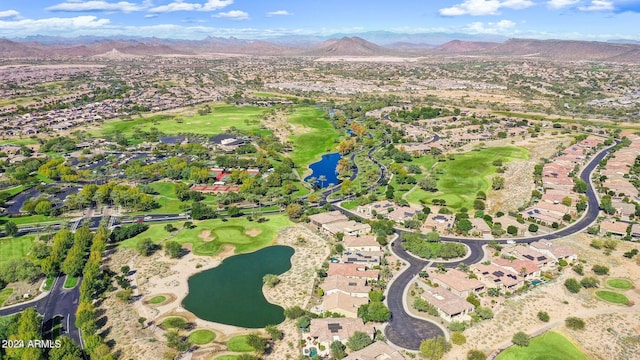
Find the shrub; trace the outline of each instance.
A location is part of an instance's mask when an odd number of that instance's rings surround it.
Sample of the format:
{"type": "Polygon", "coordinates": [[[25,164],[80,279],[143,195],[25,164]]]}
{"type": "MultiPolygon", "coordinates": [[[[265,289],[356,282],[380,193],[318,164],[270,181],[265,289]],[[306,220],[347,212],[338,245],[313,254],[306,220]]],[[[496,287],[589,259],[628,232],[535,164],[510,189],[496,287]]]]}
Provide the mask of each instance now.
{"type": "Polygon", "coordinates": [[[578,281],[574,278],[570,278],[566,280],[565,280],[564,284],[567,289],[572,293],[577,293],[580,291],[581,287],[581,286],[578,281]]]}
{"type": "Polygon", "coordinates": [[[469,350],[467,354],[467,360],[486,360],[486,354],[483,352],[479,350],[474,350],[476,349],[472,350],[469,350]]]}
{"type": "Polygon", "coordinates": [[[576,265],[572,267],[573,271],[575,272],[579,275],[584,275],[584,272],[582,264],[576,264],[576,265]]]}
{"type": "Polygon", "coordinates": [[[585,325],[586,325],[584,320],[580,318],[574,317],[569,317],[565,319],[565,324],[569,329],[576,330],[580,330],[584,329],[585,325]]]}
{"type": "Polygon", "coordinates": [[[451,342],[456,345],[462,345],[466,343],[466,337],[460,332],[453,332],[451,336],[451,342]]]}
{"type": "Polygon", "coordinates": [[[529,346],[530,341],[530,337],[529,335],[525,333],[520,331],[513,335],[512,339],[512,343],[513,343],[518,346],[525,347],[529,346]]]}
{"type": "Polygon", "coordinates": [[[550,317],[548,313],[544,311],[539,311],[537,314],[538,319],[544,322],[548,322],[550,319],[550,317]]]}
{"type": "Polygon", "coordinates": [[[460,332],[465,330],[467,326],[466,322],[454,321],[453,321],[448,325],[449,330],[456,332],[460,332]]]}
{"type": "Polygon", "coordinates": [[[534,233],[538,231],[539,229],[538,225],[537,225],[533,223],[529,225],[528,230],[529,232],[533,232],[534,233]]]}
{"type": "Polygon", "coordinates": [[[599,282],[596,278],[592,277],[586,277],[582,279],[581,278],[580,284],[585,288],[597,288],[599,283],[599,282]]]}
{"type": "Polygon", "coordinates": [[[600,275],[607,275],[609,272],[609,268],[605,266],[601,265],[594,265],[592,268],[592,270],[595,274],[600,275]]]}

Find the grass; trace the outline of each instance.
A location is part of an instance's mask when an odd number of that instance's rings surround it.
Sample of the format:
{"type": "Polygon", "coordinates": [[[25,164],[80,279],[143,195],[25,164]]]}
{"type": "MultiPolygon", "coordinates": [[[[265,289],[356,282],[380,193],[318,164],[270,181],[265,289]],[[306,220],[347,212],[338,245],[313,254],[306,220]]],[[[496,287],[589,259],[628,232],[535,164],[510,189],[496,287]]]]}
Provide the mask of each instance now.
{"type": "Polygon", "coordinates": [[[198,345],[203,345],[208,343],[212,341],[216,338],[216,334],[212,331],[207,329],[200,329],[192,332],[188,337],[189,342],[198,345]]]}
{"type": "Polygon", "coordinates": [[[595,295],[600,299],[608,302],[625,305],[628,305],[630,301],[629,300],[625,295],[615,292],[603,290],[595,291],[595,295]]]}
{"type": "Polygon", "coordinates": [[[35,236],[26,235],[14,238],[0,238],[0,265],[7,263],[11,261],[21,259],[27,257],[32,247],[35,240],[35,236]]]}
{"type": "Polygon", "coordinates": [[[0,225],[4,224],[8,221],[13,221],[16,225],[37,224],[55,222],[60,222],[65,220],[59,217],[54,217],[42,215],[32,215],[28,216],[13,217],[5,216],[0,217],[0,225]]]}
{"type": "Polygon", "coordinates": [[[1,290],[0,291],[0,307],[4,304],[13,293],[13,288],[5,288],[1,290]]]}
{"type": "MultiPolygon", "coordinates": [[[[563,118],[538,114],[529,114],[505,111],[492,111],[496,114],[510,117],[514,117],[532,120],[544,120],[563,123],[574,124],[579,124],[585,126],[596,126],[600,127],[617,129],[622,127],[624,129],[640,129],[639,126],[627,124],[616,124],[610,121],[600,120],[595,121],[583,119],[575,119],[563,118]]],[[[554,129],[558,131],[562,129],[554,129]]]]}
{"type": "Polygon", "coordinates": [[[157,296],[156,296],[150,299],[149,302],[151,304],[158,304],[162,303],[166,301],[166,297],[161,295],[157,296]]]}
{"type": "Polygon", "coordinates": [[[55,181],[39,173],[37,173],[35,177],[40,183],[45,183],[49,184],[54,182],[55,181]]]}
{"type": "Polygon", "coordinates": [[[46,279],[45,282],[43,289],[46,291],[47,291],[51,290],[53,283],[56,277],[54,276],[49,275],[46,279]]]}
{"type": "Polygon", "coordinates": [[[262,115],[266,109],[252,106],[239,106],[224,104],[214,104],[212,113],[204,115],[186,116],[170,116],[164,115],[147,117],[131,120],[123,120],[119,119],[105,123],[101,129],[97,131],[97,135],[108,135],[119,132],[129,137],[138,129],[148,131],[153,127],[157,128],[160,132],[167,134],[175,134],[188,132],[206,135],[216,135],[232,127],[242,130],[259,130],[262,115]],[[181,123],[175,120],[178,118],[182,119],[181,123]]]}
{"type": "Polygon", "coordinates": [[[77,285],[78,281],[78,277],[77,276],[73,276],[67,275],[63,286],[65,289],[69,289],[73,288],[77,285]]]}
{"type": "Polygon", "coordinates": [[[512,346],[497,356],[495,360],[588,360],[587,356],[578,348],[561,334],[550,331],[531,339],[529,347],[512,346]]]}
{"type": "Polygon", "coordinates": [[[247,335],[240,335],[238,336],[232,337],[227,343],[227,347],[229,351],[240,352],[250,352],[254,350],[248,343],[247,345],[247,335]]]}
{"type": "Polygon", "coordinates": [[[623,290],[628,290],[632,288],[633,288],[633,284],[630,280],[624,279],[609,279],[607,280],[606,281],[606,285],[612,288],[623,290]]]}
{"type": "MultiPolygon", "coordinates": [[[[0,145],[13,145],[17,146],[28,145],[33,145],[38,144],[38,140],[29,138],[27,139],[18,139],[0,140],[0,145]]],[[[4,103],[0,101],[0,104],[4,103]]]]}
{"type": "Polygon", "coordinates": [[[238,359],[238,356],[236,355],[221,355],[223,356],[216,357],[215,360],[234,360],[238,359]]]}
{"type": "Polygon", "coordinates": [[[408,201],[417,203],[424,201],[429,203],[434,199],[445,199],[448,207],[457,208],[466,207],[471,210],[478,191],[488,192],[491,185],[491,176],[496,173],[496,167],[491,164],[496,160],[501,160],[505,163],[517,159],[528,159],[528,151],[522,148],[510,146],[494,147],[455,155],[454,159],[437,164],[432,172],[437,178],[438,192],[432,193],[417,189],[407,196],[408,201]]]}
{"type": "Polygon", "coordinates": [[[305,171],[308,165],[320,159],[322,154],[332,152],[335,148],[335,141],[339,136],[338,131],[334,129],[329,121],[323,118],[323,111],[313,107],[296,107],[294,113],[289,116],[289,122],[305,128],[306,132],[299,135],[292,135],[290,138],[294,145],[294,149],[291,154],[291,158],[298,167],[300,171],[305,171]]]}
{"type": "Polygon", "coordinates": [[[164,329],[168,329],[173,328],[173,327],[169,325],[168,321],[169,319],[180,318],[185,320],[186,322],[187,320],[187,319],[183,317],[179,316],[172,316],[166,318],[162,321],[161,325],[164,329]]]}
{"type": "Polygon", "coordinates": [[[28,184],[30,185],[21,185],[17,186],[1,191],[0,192],[0,193],[4,193],[8,194],[8,196],[12,197],[32,187],[34,185],[28,184]]]}
{"type": "Polygon", "coordinates": [[[340,204],[342,207],[348,210],[352,210],[356,208],[358,205],[358,201],[354,200],[350,201],[345,201],[340,204]]]}
{"type": "MultiPolygon", "coordinates": [[[[277,231],[292,224],[285,215],[270,215],[265,217],[268,221],[261,223],[254,221],[250,222],[247,218],[234,218],[224,222],[220,220],[214,220],[194,221],[195,228],[189,229],[182,229],[174,235],[167,233],[164,229],[165,224],[151,224],[148,230],[130,239],[121,242],[119,246],[126,248],[134,248],[140,239],[151,238],[154,243],[159,243],[163,240],[169,238],[182,244],[191,243],[193,254],[211,256],[219,253],[223,245],[231,245],[235,247],[235,252],[240,253],[254,251],[268,245],[275,239],[277,231]],[[212,241],[205,241],[199,237],[203,230],[211,230],[212,241]],[[261,231],[258,235],[253,237],[244,233],[252,228],[261,231]]],[[[176,227],[181,228],[182,224],[172,224],[176,227]]]]}

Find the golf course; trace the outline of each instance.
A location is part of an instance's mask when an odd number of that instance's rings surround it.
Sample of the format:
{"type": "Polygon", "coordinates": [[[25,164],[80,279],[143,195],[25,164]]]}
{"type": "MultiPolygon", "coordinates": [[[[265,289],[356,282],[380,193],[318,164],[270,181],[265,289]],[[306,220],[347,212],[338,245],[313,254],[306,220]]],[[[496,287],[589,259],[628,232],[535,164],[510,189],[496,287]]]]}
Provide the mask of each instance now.
{"type": "Polygon", "coordinates": [[[525,347],[513,346],[498,355],[495,359],[500,360],[586,360],[588,359],[582,351],[562,335],[556,332],[550,331],[531,339],[529,346],[525,347]]]}

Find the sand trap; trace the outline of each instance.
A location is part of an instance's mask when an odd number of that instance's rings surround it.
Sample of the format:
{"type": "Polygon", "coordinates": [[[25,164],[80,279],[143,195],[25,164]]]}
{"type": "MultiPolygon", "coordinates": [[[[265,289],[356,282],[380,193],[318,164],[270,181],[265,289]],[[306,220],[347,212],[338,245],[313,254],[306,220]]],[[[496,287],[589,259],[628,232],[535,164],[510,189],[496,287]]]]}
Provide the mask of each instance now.
{"type": "Polygon", "coordinates": [[[214,239],[211,235],[211,230],[202,230],[198,236],[198,237],[202,239],[203,241],[208,242],[212,241],[214,239]]]}
{"type": "Polygon", "coordinates": [[[247,230],[246,229],[245,234],[251,237],[255,237],[259,235],[262,231],[261,230],[256,228],[252,228],[252,229],[247,230]]]}

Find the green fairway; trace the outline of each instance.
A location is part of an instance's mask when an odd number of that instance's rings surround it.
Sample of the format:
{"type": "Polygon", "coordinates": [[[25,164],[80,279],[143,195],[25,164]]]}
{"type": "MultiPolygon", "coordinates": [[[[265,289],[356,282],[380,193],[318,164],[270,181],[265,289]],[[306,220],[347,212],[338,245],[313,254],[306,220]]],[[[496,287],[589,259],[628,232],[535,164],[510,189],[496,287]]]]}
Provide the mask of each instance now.
{"type": "MultiPolygon", "coordinates": [[[[140,239],[151,238],[154,243],[159,243],[169,238],[183,244],[191,243],[193,254],[209,256],[217,254],[225,244],[234,246],[236,253],[250,252],[268,245],[275,239],[277,231],[292,224],[285,215],[264,216],[269,220],[261,223],[250,221],[246,218],[233,218],[226,221],[216,220],[194,221],[195,227],[191,229],[182,229],[174,235],[168,233],[164,228],[165,224],[151,224],[148,230],[130,239],[121,242],[119,247],[134,248],[140,239]]],[[[173,223],[174,227],[182,228],[182,223],[173,223]]]]}
{"type": "Polygon", "coordinates": [[[603,290],[600,290],[595,292],[596,296],[602,300],[613,303],[625,305],[629,304],[629,300],[625,295],[615,292],[603,290]]]}
{"type": "Polygon", "coordinates": [[[78,281],[78,278],[79,277],[67,275],[69,276],[66,276],[63,286],[65,289],[69,289],[73,288],[77,285],[78,281]]]}
{"type": "Polygon", "coordinates": [[[627,290],[633,288],[633,284],[630,280],[624,279],[610,279],[606,280],[606,285],[612,288],[623,290],[627,290]]]}
{"type": "Polygon", "coordinates": [[[478,191],[488,192],[491,186],[491,178],[496,172],[496,168],[492,163],[496,160],[502,160],[504,164],[515,159],[528,159],[528,151],[522,148],[510,146],[483,149],[454,156],[454,160],[450,160],[437,164],[432,172],[437,178],[438,192],[432,193],[417,189],[407,197],[408,201],[419,203],[421,199],[429,203],[434,199],[444,199],[449,207],[456,208],[466,207],[471,209],[475,198],[478,191]]]}
{"type": "Polygon", "coordinates": [[[34,236],[23,236],[15,238],[0,238],[0,265],[11,261],[21,259],[26,257],[30,251],[33,245],[35,238],[34,236]]]}
{"type": "Polygon", "coordinates": [[[248,344],[247,343],[247,335],[239,335],[241,336],[236,336],[231,338],[227,343],[227,347],[229,351],[240,352],[249,352],[255,350],[248,344]]]}
{"type": "Polygon", "coordinates": [[[208,343],[212,341],[216,338],[216,334],[212,331],[207,329],[198,329],[200,330],[196,330],[189,334],[188,338],[190,343],[192,343],[198,345],[203,345],[208,343]]]}
{"type": "Polygon", "coordinates": [[[13,292],[13,288],[5,288],[1,290],[0,291],[0,307],[3,306],[3,305],[12,294],[13,292]]]}
{"type": "Polygon", "coordinates": [[[302,172],[306,171],[308,165],[320,159],[322,154],[333,152],[335,148],[336,144],[334,140],[339,137],[339,133],[334,129],[329,121],[323,118],[323,111],[313,107],[297,107],[293,114],[289,115],[289,122],[295,125],[301,126],[305,128],[304,134],[292,135],[290,138],[294,145],[294,149],[290,157],[302,172]]]}
{"type": "Polygon", "coordinates": [[[165,134],[192,133],[211,135],[216,135],[232,127],[242,130],[260,130],[261,119],[265,109],[252,106],[239,106],[224,104],[214,104],[211,114],[190,116],[177,116],[159,115],[131,120],[116,120],[105,123],[102,128],[96,134],[107,135],[119,132],[127,136],[131,136],[137,129],[145,131],[149,131],[152,127],[165,134]],[[179,118],[181,122],[176,121],[179,118]]]}
{"type": "Polygon", "coordinates": [[[166,297],[161,295],[157,296],[156,296],[150,299],[149,302],[151,304],[158,304],[162,303],[166,301],[166,297]]]}
{"type": "Polygon", "coordinates": [[[497,356],[495,360],[588,360],[585,354],[561,334],[550,331],[532,339],[528,347],[512,346],[497,356]]]}

